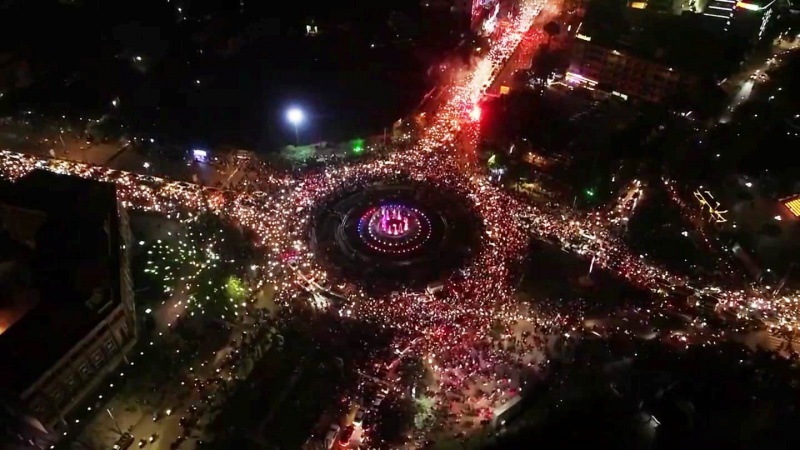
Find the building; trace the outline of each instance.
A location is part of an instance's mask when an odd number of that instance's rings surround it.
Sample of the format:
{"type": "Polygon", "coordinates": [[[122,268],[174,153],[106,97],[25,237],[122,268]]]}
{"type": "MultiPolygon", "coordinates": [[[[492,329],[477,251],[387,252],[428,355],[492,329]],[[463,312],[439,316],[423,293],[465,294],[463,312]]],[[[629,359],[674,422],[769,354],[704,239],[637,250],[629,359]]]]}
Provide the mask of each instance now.
{"type": "Polygon", "coordinates": [[[682,0],[647,0],[645,1],[632,1],[628,3],[628,7],[634,9],[645,10],[658,13],[669,14],[682,14],[684,3],[682,0]]]}
{"type": "Polygon", "coordinates": [[[12,449],[48,445],[66,426],[65,417],[92,391],[105,376],[124,362],[136,339],[133,298],[129,264],[130,232],[126,212],[117,201],[115,185],[40,171],[35,171],[12,183],[0,182],[0,353],[4,361],[0,368],[0,424],[0,441],[12,449]]]}
{"type": "Polygon", "coordinates": [[[429,9],[442,11],[447,10],[458,18],[459,22],[469,26],[472,30],[477,30],[480,26],[482,22],[496,6],[501,3],[508,4],[509,6],[516,5],[516,0],[420,0],[421,6],[429,9]]]}
{"type": "Polygon", "coordinates": [[[624,98],[633,98],[651,102],[667,102],[679,97],[691,96],[705,88],[706,83],[722,78],[737,65],[738,60],[727,51],[723,40],[698,24],[696,15],[677,15],[648,11],[644,8],[635,8],[619,3],[614,7],[612,1],[598,4],[591,4],[583,21],[576,31],[567,80],[572,83],[608,92],[624,98]]]}
{"type": "Polygon", "coordinates": [[[665,14],[694,16],[698,15],[709,30],[722,34],[727,39],[741,40],[746,47],[764,39],[766,29],[773,17],[773,8],[775,0],[635,0],[628,0],[628,8],[665,14]]]}
{"type": "Polygon", "coordinates": [[[493,410],[492,425],[496,428],[504,426],[508,420],[512,418],[521,411],[522,405],[522,396],[518,394],[493,410]]]}
{"type": "Polygon", "coordinates": [[[733,39],[738,39],[747,44],[759,42],[764,38],[767,28],[773,18],[773,7],[776,0],[709,0],[703,12],[703,16],[710,27],[720,30],[733,39]]]}

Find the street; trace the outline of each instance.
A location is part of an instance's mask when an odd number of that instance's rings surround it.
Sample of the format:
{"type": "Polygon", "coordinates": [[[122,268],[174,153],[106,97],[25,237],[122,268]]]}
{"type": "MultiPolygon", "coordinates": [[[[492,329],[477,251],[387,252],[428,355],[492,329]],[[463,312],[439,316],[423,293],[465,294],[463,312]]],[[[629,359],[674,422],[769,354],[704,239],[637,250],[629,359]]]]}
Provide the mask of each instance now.
{"type": "MultiPolygon", "coordinates": [[[[238,169],[244,161],[231,159],[217,162],[212,160],[202,162],[190,160],[186,157],[178,160],[172,160],[159,156],[148,157],[139,147],[151,146],[150,142],[125,140],[118,142],[88,142],[80,137],[78,131],[66,125],[50,124],[34,124],[33,120],[18,119],[0,122],[0,148],[45,158],[53,158],[81,162],[114,169],[168,178],[174,180],[194,182],[209,186],[225,187],[234,186],[242,180],[244,173],[238,169]]],[[[188,155],[188,149],[184,152],[188,155]]]]}
{"type": "Polygon", "coordinates": [[[531,27],[520,42],[513,54],[509,57],[505,65],[501,67],[491,84],[486,90],[486,95],[499,95],[502,87],[509,87],[513,85],[514,76],[518,71],[530,69],[532,59],[535,53],[546,40],[546,36],[542,30],[543,25],[551,20],[559,14],[557,2],[547,2],[540,13],[536,17],[531,27]]]}

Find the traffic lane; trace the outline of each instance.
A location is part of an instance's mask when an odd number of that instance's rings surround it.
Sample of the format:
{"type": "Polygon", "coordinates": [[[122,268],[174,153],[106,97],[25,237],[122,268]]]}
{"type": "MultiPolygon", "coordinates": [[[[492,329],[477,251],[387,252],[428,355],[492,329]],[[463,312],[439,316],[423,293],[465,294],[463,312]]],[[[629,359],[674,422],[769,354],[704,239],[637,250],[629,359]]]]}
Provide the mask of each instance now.
{"type": "Polygon", "coordinates": [[[738,90],[732,97],[726,109],[721,116],[719,120],[720,123],[728,123],[733,117],[735,110],[749,99],[755,85],[755,81],[748,79],[742,84],[738,90]]]}
{"type": "Polygon", "coordinates": [[[179,417],[180,411],[175,411],[171,416],[165,417],[157,422],[153,421],[152,417],[146,418],[134,427],[131,433],[136,439],[134,448],[138,448],[141,439],[148,440],[154,433],[157,437],[153,443],[147,442],[144,447],[156,450],[170,450],[170,445],[182,432],[182,428],[179,423],[179,417]]]}
{"type": "Polygon", "coordinates": [[[118,143],[89,143],[75,132],[46,130],[22,123],[7,123],[0,127],[0,147],[11,150],[43,157],[52,157],[85,162],[98,165],[103,165],[124,147],[118,143]]]}
{"type": "Polygon", "coordinates": [[[15,151],[40,155],[46,154],[47,149],[55,145],[46,141],[42,136],[35,135],[29,128],[19,124],[5,124],[0,127],[0,148],[15,151]]]}
{"type": "MultiPolygon", "coordinates": [[[[217,395],[218,390],[216,384],[210,384],[208,390],[201,392],[194,388],[188,388],[188,395],[184,398],[179,394],[165,402],[159,411],[162,417],[157,421],[153,421],[152,416],[143,418],[133,429],[132,434],[137,437],[137,446],[140,439],[147,439],[155,433],[157,438],[150,448],[169,450],[173,444],[180,439],[182,450],[193,448],[198,438],[203,437],[203,427],[207,425],[209,416],[218,412],[218,405],[209,405],[202,402],[203,397],[210,394],[217,395]],[[193,417],[192,426],[185,426],[181,424],[181,419],[193,417]],[[164,412],[168,407],[171,411],[171,415],[164,417],[164,412]]],[[[197,379],[208,382],[212,375],[217,375],[216,370],[210,370],[206,376],[198,376],[197,379]]]]}
{"type": "MultiPolygon", "coordinates": [[[[86,163],[139,174],[179,181],[185,181],[208,186],[221,186],[230,174],[227,166],[183,160],[173,161],[158,157],[152,158],[146,156],[131,146],[117,147],[106,144],[100,144],[91,146],[81,150],[55,149],[54,153],[56,158],[86,163]]],[[[45,157],[52,157],[49,151],[39,151],[35,154],[45,157]]]]}
{"type": "MultiPolygon", "coordinates": [[[[166,390],[169,394],[154,411],[135,414],[128,414],[125,408],[121,408],[114,414],[121,428],[128,431],[136,438],[133,448],[137,448],[141,439],[147,440],[153,434],[159,435],[152,447],[149,442],[145,444],[145,448],[159,448],[169,449],[171,444],[182,435],[186,438],[181,447],[185,450],[193,447],[195,441],[189,437],[186,429],[179,423],[181,417],[188,417],[190,413],[190,408],[194,405],[202,406],[203,413],[197,415],[197,423],[202,422],[205,415],[215,413],[217,406],[204,405],[201,401],[205,395],[212,394],[217,395],[218,385],[210,383],[207,391],[201,392],[186,383],[177,384],[166,390]],[[153,418],[155,413],[160,414],[160,419],[154,422],[153,418]],[[164,411],[171,410],[171,414],[167,416],[164,411]]],[[[204,364],[199,369],[189,372],[205,383],[215,376],[226,376],[218,369],[227,359],[219,357],[220,353],[226,355],[234,351],[231,342],[236,342],[235,338],[230,337],[222,349],[211,353],[211,364],[204,364]]],[[[104,433],[93,432],[95,438],[100,438],[100,446],[110,446],[119,436],[109,417],[101,416],[100,430],[104,433]]],[[[192,434],[198,436],[202,435],[202,429],[195,428],[192,434]]],[[[237,331],[233,330],[232,335],[237,331]]]]}
{"type": "Polygon", "coordinates": [[[173,180],[182,181],[194,182],[210,185],[213,180],[208,180],[209,177],[205,176],[202,170],[198,170],[198,166],[189,161],[183,160],[169,160],[162,157],[151,157],[133,148],[126,148],[112,156],[103,162],[88,161],[108,168],[173,180]]]}
{"type": "Polygon", "coordinates": [[[744,344],[754,349],[762,348],[773,351],[778,351],[779,347],[781,349],[780,353],[788,356],[787,347],[791,347],[792,350],[796,352],[800,352],[800,341],[793,340],[789,342],[787,339],[777,336],[766,330],[760,330],[737,338],[744,343],[744,344]]]}
{"type": "Polygon", "coordinates": [[[493,95],[499,94],[501,86],[511,86],[516,71],[529,69],[531,61],[539,46],[542,42],[540,34],[534,24],[526,34],[515,50],[500,70],[498,74],[486,92],[493,95]]]}
{"type": "Polygon", "coordinates": [[[641,189],[640,185],[637,180],[634,180],[625,187],[623,192],[619,196],[615,202],[610,205],[610,209],[620,211],[633,200],[634,197],[641,189]]]}
{"type": "Polygon", "coordinates": [[[113,169],[179,180],[191,181],[211,186],[218,186],[223,183],[234,169],[221,165],[216,166],[206,163],[201,164],[184,160],[172,161],[157,157],[149,157],[139,151],[131,144],[109,143],[88,143],[72,132],[57,133],[18,123],[0,125],[0,148],[45,158],[55,158],[107,167],[113,169]]]}
{"type": "Polygon", "coordinates": [[[360,447],[362,442],[365,431],[364,431],[363,427],[356,426],[352,435],[345,448],[356,449],[360,447]]]}

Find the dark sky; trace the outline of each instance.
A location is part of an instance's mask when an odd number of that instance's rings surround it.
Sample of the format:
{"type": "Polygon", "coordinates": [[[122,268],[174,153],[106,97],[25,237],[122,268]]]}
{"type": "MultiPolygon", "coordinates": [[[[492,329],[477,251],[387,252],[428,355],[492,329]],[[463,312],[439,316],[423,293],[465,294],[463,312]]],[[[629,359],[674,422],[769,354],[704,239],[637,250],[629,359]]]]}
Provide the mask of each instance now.
{"type": "Polygon", "coordinates": [[[415,0],[313,2],[305,0],[278,3],[246,0],[247,15],[238,15],[239,0],[184,0],[189,16],[203,17],[213,11],[215,26],[189,21],[176,25],[174,9],[180,0],[123,0],[112,2],[85,0],[83,7],[67,6],[41,0],[27,0],[0,15],[0,43],[30,62],[40,103],[69,110],[104,108],[116,94],[133,100],[124,102],[132,119],[142,124],[158,123],[157,135],[208,145],[223,143],[251,148],[272,148],[293,139],[293,131],[288,129],[281,114],[290,103],[306,107],[310,119],[301,133],[305,141],[349,139],[379,132],[417,102],[425,89],[424,65],[410,48],[369,51],[369,43],[374,35],[387,32],[386,20],[393,7],[414,12],[420,4],[415,0]],[[268,31],[244,44],[237,55],[223,59],[197,58],[199,48],[225,47],[227,39],[253,27],[255,21],[268,31]],[[351,23],[349,31],[343,32],[321,25],[324,35],[314,40],[299,36],[311,17],[324,25],[330,20],[351,23]],[[120,54],[142,51],[156,62],[147,74],[135,73],[120,54]],[[196,78],[202,79],[203,90],[188,84],[196,78]],[[198,34],[211,36],[202,44],[198,44],[198,34]],[[63,82],[75,78],[65,90],[63,82]]]}

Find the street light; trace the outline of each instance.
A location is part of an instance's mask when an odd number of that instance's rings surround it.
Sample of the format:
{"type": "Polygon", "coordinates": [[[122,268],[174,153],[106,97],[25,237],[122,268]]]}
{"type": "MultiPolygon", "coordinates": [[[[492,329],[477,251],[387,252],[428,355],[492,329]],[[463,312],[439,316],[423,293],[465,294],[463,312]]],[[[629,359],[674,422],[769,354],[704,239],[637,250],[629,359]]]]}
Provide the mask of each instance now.
{"type": "Polygon", "coordinates": [[[298,125],[303,122],[304,118],[304,112],[298,108],[294,107],[288,110],[286,114],[287,120],[294,126],[296,141],[296,145],[299,145],[298,125]]]}

